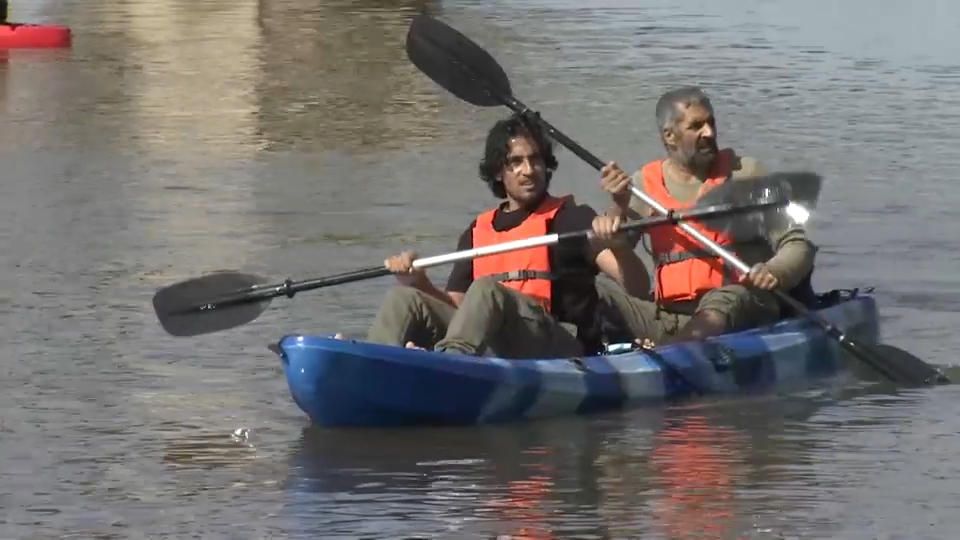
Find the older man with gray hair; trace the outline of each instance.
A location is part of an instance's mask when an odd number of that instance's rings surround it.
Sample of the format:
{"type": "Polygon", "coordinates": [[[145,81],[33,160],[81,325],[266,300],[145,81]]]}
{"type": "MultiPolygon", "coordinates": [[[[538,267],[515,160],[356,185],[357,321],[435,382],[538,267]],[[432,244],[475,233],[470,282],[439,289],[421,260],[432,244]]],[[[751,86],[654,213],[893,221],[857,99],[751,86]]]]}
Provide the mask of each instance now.
{"type": "MultiPolygon", "coordinates": [[[[732,251],[751,267],[750,274],[740,277],[676,225],[653,228],[636,241],[649,239],[649,251],[655,264],[652,298],[639,298],[612,284],[599,285],[601,296],[621,328],[629,328],[635,339],[646,340],[648,345],[702,339],[712,335],[742,330],[774,322],[781,317],[781,304],[772,290],[781,289],[805,297],[813,294],[809,281],[813,268],[816,249],[800,226],[770,233],[769,237],[735,238],[706,229],[693,222],[693,226],[712,240],[732,251]]],[[[719,149],[713,107],[708,96],[698,87],[687,86],[663,93],[656,106],[656,119],[667,157],[647,164],[630,178],[613,161],[601,169],[603,189],[610,193],[614,204],[606,213],[626,220],[650,217],[654,212],[646,203],[630,194],[631,182],[669,210],[687,208],[694,205],[705,192],[729,179],[736,180],[760,176],[766,173],[756,159],[739,155],[731,148],[719,149]]],[[[630,290],[651,290],[651,284],[647,275],[636,275],[630,290]]]]}

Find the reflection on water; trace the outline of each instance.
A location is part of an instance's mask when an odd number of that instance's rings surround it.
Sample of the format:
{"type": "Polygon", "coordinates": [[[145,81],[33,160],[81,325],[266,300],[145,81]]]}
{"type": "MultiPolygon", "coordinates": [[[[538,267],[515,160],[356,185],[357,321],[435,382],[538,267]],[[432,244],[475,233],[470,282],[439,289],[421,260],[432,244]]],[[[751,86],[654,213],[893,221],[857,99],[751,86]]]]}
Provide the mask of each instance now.
{"type": "Polygon", "coordinates": [[[367,531],[388,530],[401,534],[435,530],[440,522],[452,537],[478,537],[502,534],[515,538],[563,538],[570,534],[607,537],[604,524],[597,520],[596,464],[601,439],[615,427],[563,421],[531,426],[501,426],[482,429],[440,429],[373,431],[304,430],[293,459],[286,488],[292,502],[284,509],[305,535],[322,528],[331,537],[347,537],[367,531]],[[420,509],[411,514],[406,511],[408,504],[416,504],[420,509]],[[363,530],[357,529],[357,519],[364,518],[363,530]],[[331,512],[339,517],[331,523],[331,512]]]}
{"type": "Polygon", "coordinates": [[[439,0],[370,1],[346,0],[318,4],[296,0],[257,0],[257,21],[263,36],[263,46],[255,58],[263,66],[261,82],[258,86],[258,128],[274,150],[309,147],[363,153],[401,148],[439,138],[440,134],[436,128],[439,106],[432,85],[407,59],[404,44],[410,19],[420,11],[439,17],[439,0]]]}
{"type": "Polygon", "coordinates": [[[816,482],[815,470],[806,469],[777,478],[774,464],[795,464],[810,453],[800,427],[837,396],[813,395],[792,400],[758,399],[766,408],[770,426],[764,429],[741,415],[735,407],[696,407],[600,416],[589,422],[562,420],[478,429],[444,429],[365,431],[305,429],[293,457],[286,489],[292,501],[284,508],[303,533],[331,525],[330,513],[337,515],[331,535],[359,534],[355,520],[365,515],[365,527],[411,532],[428,523],[446,523],[452,537],[488,537],[498,534],[513,538],[624,537],[687,538],[734,538],[774,525],[770,522],[784,507],[801,507],[791,497],[804,495],[774,484],[785,481],[816,482]],[[422,507],[419,519],[405,513],[406,502],[415,497],[422,507]]]}
{"type": "MultiPolygon", "coordinates": [[[[511,533],[511,538],[538,539],[552,539],[557,538],[546,525],[549,512],[546,500],[557,487],[554,479],[558,477],[555,465],[549,463],[549,455],[555,452],[552,448],[540,446],[522,450],[518,460],[528,461],[520,466],[526,470],[523,479],[504,479],[505,496],[495,497],[487,502],[487,506],[491,512],[502,525],[516,527],[511,533]]],[[[495,463],[491,474],[496,478],[501,476],[495,463]]]]}
{"type": "Polygon", "coordinates": [[[139,45],[127,55],[126,61],[132,71],[127,90],[135,103],[129,121],[135,123],[138,145],[148,152],[155,149],[165,153],[203,145],[205,154],[218,154],[225,159],[247,153],[261,145],[256,129],[254,112],[256,105],[255,89],[263,74],[255,57],[260,49],[261,35],[255,22],[256,8],[251,2],[175,2],[134,2],[127,4],[123,19],[124,35],[139,45]],[[196,44],[201,38],[211,43],[198,55],[196,44]]]}
{"type": "Polygon", "coordinates": [[[731,505],[742,459],[742,438],[733,430],[718,426],[711,426],[708,420],[700,415],[682,418],[656,435],[649,458],[651,475],[657,479],[651,487],[663,493],[650,507],[655,520],[667,538],[726,537],[737,514],[731,505]]]}

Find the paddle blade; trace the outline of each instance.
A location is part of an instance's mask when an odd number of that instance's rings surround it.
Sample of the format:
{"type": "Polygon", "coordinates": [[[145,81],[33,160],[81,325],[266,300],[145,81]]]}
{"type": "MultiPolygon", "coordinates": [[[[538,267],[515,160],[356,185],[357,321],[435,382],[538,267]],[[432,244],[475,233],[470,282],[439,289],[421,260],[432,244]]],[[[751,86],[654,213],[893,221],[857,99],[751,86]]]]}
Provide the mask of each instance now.
{"type": "Polygon", "coordinates": [[[905,384],[923,386],[951,383],[949,379],[942,371],[910,353],[906,351],[890,345],[877,344],[867,346],[861,345],[857,347],[866,354],[870,355],[870,363],[882,366],[889,372],[896,374],[896,381],[905,384]]]}
{"type": "Polygon", "coordinates": [[[708,206],[722,204],[747,205],[779,200],[788,200],[802,205],[809,210],[815,208],[822,184],[822,177],[816,173],[805,171],[777,172],[762,176],[728,181],[708,191],[698,201],[697,206],[708,206]]]}
{"type": "Polygon", "coordinates": [[[790,201],[795,205],[788,210],[785,206],[771,207],[753,212],[704,219],[700,222],[710,229],[728,234],[741,241],[747,241],[760,237],[767,237],[802,223],[800,214],[805,213],[805,207],[797,206],[794,194],[794,186],[808,195],[813,194],[815,198],[819,193],[819,187],[822,181],[819,175],[809,172],[783,172],[749,179],[729,181],[707,192],[699,199],[695,208],[701,208],[719,205],[749,206],[767,203],[786,202],[790,201]]]}
{"type": "Polygon", "coordinates": [[[419,14],[412,19],[406,39],[406,50],[409,58],[416,67],[436,83],[457,97],[474,105],[485,107],[505,105],[512,96],[512,92],[509,80],[503,69],[489,53],[461,33],[436,19],[424,14],[419,14]]]}
{"type": "Polygon", "coordinates": [[[265,282],[263,278],[253,275],[224,271],[212,273],[168,286],[159,290],[153,298],[153,305],[159,321],[164,330],[173,336],[184,337],[216,332],[245,324],[257,318],[269,304],[269,300],[253,300],[248,303],[236,303],[212,306],[211,309],[194,310],[230,295],[235,295],[265,282]]]}

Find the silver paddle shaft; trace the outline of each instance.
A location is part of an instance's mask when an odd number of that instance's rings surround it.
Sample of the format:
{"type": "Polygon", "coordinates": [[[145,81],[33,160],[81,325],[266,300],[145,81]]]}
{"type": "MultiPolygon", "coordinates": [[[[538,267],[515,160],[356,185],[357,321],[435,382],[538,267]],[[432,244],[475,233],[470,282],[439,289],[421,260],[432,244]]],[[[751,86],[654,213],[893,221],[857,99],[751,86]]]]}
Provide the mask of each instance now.
{"type": "MultiPolygon", "coordinates": [[[[745,274],[749,273],[750,267],[734,255],[719,245],[708,238],[696,229],[686,222],[679,222],[679,227],[737,269],[745,274]]],[[[668,209],[662,205],[631,183],[629,188],[633,194],[662,215],[668,214],[668,209]]]]}

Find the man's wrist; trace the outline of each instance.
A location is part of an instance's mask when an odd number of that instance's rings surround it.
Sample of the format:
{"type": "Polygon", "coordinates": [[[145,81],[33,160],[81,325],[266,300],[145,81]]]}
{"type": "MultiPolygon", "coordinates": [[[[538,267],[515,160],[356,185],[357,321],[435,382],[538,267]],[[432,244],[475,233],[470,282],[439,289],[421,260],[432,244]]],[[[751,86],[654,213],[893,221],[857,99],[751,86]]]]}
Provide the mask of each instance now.
{"type": "Polygon", "coordinates": [[[616,203],[612,203],[605,211],[605,215],[611,217],[620,217],[621,219],[625,219],[628,217],[629,205],[624,205],[622,206],[616,203]]]}

